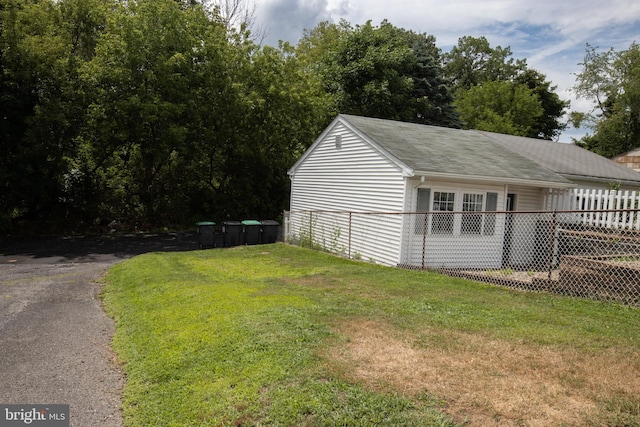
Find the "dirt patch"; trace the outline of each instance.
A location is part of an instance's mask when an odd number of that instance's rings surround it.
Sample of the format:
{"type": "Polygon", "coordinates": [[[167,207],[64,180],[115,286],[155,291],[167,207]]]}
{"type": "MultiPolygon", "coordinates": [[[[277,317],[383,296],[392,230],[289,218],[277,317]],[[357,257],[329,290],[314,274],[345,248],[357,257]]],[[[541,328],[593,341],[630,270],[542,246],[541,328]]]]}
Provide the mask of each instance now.
{"type": "Polygon", "coordinates": [[[346,367],[345,372],[351,379],[377,389],[389,389],[408,396],[428,392],[447,402],[446,411],[458,421],[480,426],[508,426],[591,425],[588,420],[603,416],[602,402],[620,400],[640,402],[640,361],[631,353],[616,348],[597,354],[587,354],[572,350],[528,345],[459,332],[425,331],[418,335],[401,332],[388,325],[366,320],[353,320],[337,326],[337,332],[345,339],[327,354],[333,362],[346,367]]]}

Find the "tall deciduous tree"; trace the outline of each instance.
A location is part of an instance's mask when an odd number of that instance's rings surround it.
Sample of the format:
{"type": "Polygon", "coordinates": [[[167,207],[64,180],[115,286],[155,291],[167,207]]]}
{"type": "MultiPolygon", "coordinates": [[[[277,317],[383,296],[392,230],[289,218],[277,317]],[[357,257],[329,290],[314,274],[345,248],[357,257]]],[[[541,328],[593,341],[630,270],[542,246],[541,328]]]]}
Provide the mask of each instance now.
{"type": "Polygon", "coordinates": [[[65,217],[70,195],[65,190],[65,183],[69,181],[69,172],[77,147],[77,136],[83,124],[83,111],[86,104],[86,94],[78,75],[80,65],[92,57],[96,39],[102,30],[108,3],[95,0],[67,0],[63,2],[16,0],[3,0],[2,5],[2,35],[0,40],[2,53],[2,105],[4,121],[2,128],[2,165],[0,169],[3,198],[2,209],[4,218],[28,217],[33,219],[48,217],[65,217]]]}
{"type": "Polygon", "coordinates": [[[451,104],[453,100],[440,65],[439,51],[435,46],[435,41],[433,37],[400,29],[385,21],[375,28],[370,22],[354,28],[344,21],[338,25],[322,23],[313,30],[307,32],[298,45],[297,53],[308,67],[315,67],[324,78],[326,91],[334,97],[335,108],[338,112],[453,127],[458,127],[460,123],[451,104]]]}
{"type": "Polygon", "coordinates": [[[537,96],[543,111],[541,115],[536,118],[536,123],[532,125],[529,133],[525,136],[533,138],[537,138],[549,140],[555,140],[559,137],[560,133],[566,129],[567,124],[561,120],[571,102],[561,100],[556,92],[557,86],[552,86],[550,82],[546,81],[546,76],[533,69],[526,69],[515,77],[514,81],[525,86],[529,89],[537,96]]]}
{"type": "Polygon", "coordinates": [[[228,215],[257,216],[278,215],[284,207],[288,205],[289,179],[286,173],[289,168],[314,140],[330,118],[329,104],[318,76],[309,73],[302,67],[291,46],[285,44],[280,48],[255,46],[242,60],[243,64],[234,87],[237,92],[237,110],[227,123],[228,132],[232,135],[231,144],[225,144],[220,167],[220,184],[217,189],[217,203],[228,215]]]}
{"type": "Polygon", "coordinates": [[[593,109],[586,119],[593,132],[575,143],[606,157],[613,157],[640,146],[640,46],[634,41],[627,50],[618,52],[612,49],[602,52],[598,52],[597,48],[587,45],[582,71],[577,74],[577,80],[574,90],[578,96],[592,101],[593,109]]]}
{"type": "Polygon", "coordinates": [[[499,46],[492,48],[488,40],[484,37],[477,37],[466,36],[460,38],[457,45],[443,55],[444,70],[446,75],[451,79],[454,90],[470,88],[489,81],[509,81],[527,68],[526,60],[513,58],[510,47],[503,48],[499,46]]]}
{"type": "Polygon", "coordinates": [[[278,216],[286,206],[288,189],[287,169],[313,139],[326,119],[325,105],[318,77],[301,68],[290,46],[262,48],[253,42],[248,32],[230,32],[224,19],[199,7],[184,8],[172,0],[143,0],[121,7],[98,46],[96,58],[84,69],[86,81],[93,82],[97,95],[89,110],[89,125],[85,140],[101,187],[110,199],[103,202],[113,210],[108,215],[150,221],[176,222],[200,215],[215,219],[278,216]]]}
{"type": "MultiPolygon", "coordinates": [[[[120,9],[109,23],[108,33],[99,41],[96,58],[84,69],[86,81],[93,82],[97,95],[89,110],[92,158],[99,170],[106,174],[107,185],[117,184],[123,186],[118,192],[127,198],[127,205],[113,204],[147,218],[178,208],[172,204],[179,203],[181,194],[173,184],[178,184],[167,178],[185,145],[188,125],[188,110],[192,86],[192,66],[194,55],[200,47],[200,40],[194,32],[198,27],[197,20],[188,25],[184,22],[198,12],[182,11],[173,0],[144,0],[127,5],[127,10],[120,9]]],[[[114,217],[119,217],[123,212],[113,212],[114,217]]]]}
{"type": "MultiPolygon", "coordinates": [[[[196,0],[167,0],[109,1],[100,0],[0,0],[0,109],[0,229],[6,229],[14,218],[41,220],[46,217],[79,229],[116,220],[160,226],[211,218],[216,220],[252,217],[277,217],[288,204],[288,168],[325,126],[332,110],[318,73],[302,64],[289,45],[261,48],[252,37],[245,22],[230,25],[231,15],[222,16],[219,8],[208,9],[196,0]]],[[[245,4],[241,1],[224,4],[245,4]]]]}
{"type": "Polygon", "coordinates": [[[455,104],[465,121],[468,128],[521,136],[529,136],[538,120],[544,113],[536,94],[525,86],[517,83],[505,81],[490,81],[466,90],[459,90],[455,104]]]}
{"type": "Polygon", "coordinates": [[[461,117],[468,127],[473,127],[482,122],[485,130],[515,134],[534,138],[555,139],[566,126],[561,120],[569,103],[561,100],[555,92],[556,87],[547,82],[544,75],[527,67],[526,60],[513,58],[510,47],[500,47],[492,48],[485,37],[476,38],[467,36],[459,39],[458,44],[443,56],[445,73],[454,85],[454,93],[461,117]],[[517,112],[530,109],[533,101],[538,103],[543,112],[532,118],[517,112]],[[501,105],[502,102],[525,102],[525,105],[501,105]],[[473,110],[469,103],[470,99],[488,104],[477,104],[473,110]],[[479,121],[480,116],[486,118],[479,121]],[[491,124],[496,127],[490,129],[491,124]]]}
{"type": "Polygon", "coordinates": [[[330,73],[327,78],[338,85],[336,93],[338,97],[339,111],[359,115],[395,119],[399,119],[400,111],[406,107],[406,102],[412,89],[412,80],[405,72],[414,65],[415,59],[405,40],[399,37],[397,30],[390,24],[384,21],[378,29],[369,22],[362,26],[359,26],[339,43],[332,52],[329,58],[331,64],[330,73]]]}

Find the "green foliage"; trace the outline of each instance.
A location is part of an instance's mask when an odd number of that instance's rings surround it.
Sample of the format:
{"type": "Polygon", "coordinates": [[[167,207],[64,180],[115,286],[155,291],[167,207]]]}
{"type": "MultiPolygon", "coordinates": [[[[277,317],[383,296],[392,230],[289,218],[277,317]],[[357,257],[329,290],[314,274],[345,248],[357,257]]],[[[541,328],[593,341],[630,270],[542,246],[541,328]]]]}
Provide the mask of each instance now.
{"type": "Polygon", "coordinates": [[[456,94],[457,98],[455,104],[467,128],[521,136],[529,136],[537,122],[537,119],[543,115],[543,111],[537,96],[534,92],[524,85],[505,81],[491,81],[466,89],[459,89],[456,94]]]}
{"type": "Polygon", "coordinates": [[[397,107],[403,106],[411,89],[412,82],[404,71],[413,64],[413,55],[405,42],[397,36],[397,30],[390,24],[384,23],[378,28],[374,28],[370,22],[358,27],[341,40],[329,59],[331,66],[329,74],[325,77],[338,87],[336,93],[338,99],[339,111],[352,114],[377,117],[393,118],[397,107]]]}
{"type": "Polygon", "coordinates": [[[82,124],[83,111],[86,106],[86,90],[78,75],[79,66],[89,58],[104,19],[108,2],[69,0],[63,3],[4,0],[0,12],[2,27],[0,46],[2,68],[0,79],[2,117],[2,154],[0,161],[0,188],[3,216],[10,212],[18,212],[17,217],[65,217],[67,207],[64,202],[63,183],[77,148],[76,132],[82,124]]]}
{"type": "Polygon", "coordinates": [[[317,75],[301,65],[289,46],[261,48],[250,39],[248,31],[230,29],[223,18],[193,2],[178,2],[171,0],[143,0],[136,2],[106,2],[98,0],[2,0],[0,105],[3,113],[0,170],[1,228],[10,228],[13,221],[53,219],[61,227],[83,230],[113,221],[146,227],[187,224],[204,217],[216,220],[247,217],[276,217],[287,206],[289,181],[285,172],[333,116],[317,75]]]}
{"type": "Polygon", "coordinates": [[[577,82],[574,88],[577,95],[583,98],[592,100],[594,110],[586,117],[582,117],[580,122],[588,124],[594,132],[575,142],[581,146],[609,158],[638,147],[640,139],[640,46],[633,42],[628,50],[617,52],[613,49],[599,53],[595,47],[587,45],[582,71],[577,74],[577,82]]]}
{"type": "Polygon", "coordinates": [[[546,81],[546,76],[535,70],[531,69],[527,69],[515,77],[514,82],[525,85],[535,94],[540,102],[543,112],[540,116],[538,116],[528,135],[525,136],[550,140],[554,140],[568,127],[566,123],[560,122],[570,104],[570,101],[562,101],[556,92],[557,86],[551,86],[550,82],[546,81]]]}
{"type": "Polygon", "coordinates": [[[229,212],[244,212],[247,216],[254,212],[275,215],[288,204],[289,182],[286,172],[315,139],[329,119],[329,103],[324,94],[318,77],[304,70],[290,46],[286,45],[279,49],[266,46],[245,57],[246,65],[242,82],[236,83],[240,104],[234,126],[241,129],[227,147],[229,151],[222,155],[220,190],[226,200],[219,201],[229,206],[229,212]]]}
{"type": "Polygon", "coordinates": [[[435,44],[435,37],[408,31],[401,31],[415,57],[415,62],[412,68],[408,73],[413,82],[410,96],[407,101],[407,108],[402,110],[401,120],[423,124],[458,128],[462,128],[462,123],[453,105],[454,99],[449,83],[440,64],[440,51],[435,44]]]}
{"type": "Polygon", "coordinates": [[[466,127],[528,137],[553,140],[567,127],[561,120],[570,102],[561,100],[555,92],[556,87],[547,82],[544,75],[527,67],[526,60],[513,58],[510,47],[503,48],[499,46],[492,48],[485,37],[476,38],[467,36],[459,39],[458,45],[443,55],[445,73],[453,83],[457,109],[466,127]]]}
{"type": "Polygon", "coordinates": [[[460,128],[460,122],[451,104],[453,99],[440,65],[439,51],[435,46],[435,38],[400,29],[385,21],[375,28],[370,22],[354,28],[342,20],[339,26],[321,22],[315,29],[308,31],[298,45],[297,52],[307,66],[318,71],[322,75],[326,90],[332,97],[336,111],[343,113],[460,128]]]}
{"type": "Polygon", "coordinates": [[[509,81],[527,68],[525,60],[517,60],[511,57],[512,53],[510,47],[503,48],[499,46],[492,48],[488,40],[484,37],[474,37],[466,36],[460,38],[457,45],[452,48],[450,52],[443,54],[444,69],[446,74],[451,79],[455,92],[459,89],[467,89],[491,81],[509,81]]]}
{"type": "MultiPolygon", "coordinates": [[[[185,145],[187,137],[189,89],[192,80],[190,59],[199,39],[192,34],[186,33],[188,12],[182,12],[173,0],[158,0],[134,3],[128,6],[129,14],[122,10],[109,21],[107,33],[99,42],[95,59],[84,68],[84,79],[91,83],[96,95],[89,107],[89,125],[85,134],[93,137],[90,154],[99,171],[114,171],[117,176],[108,176],[108,181],[100,183],[103,188],[111,181],[123,182],[129,198],[130,208],[137,204],[141,218],[154,217],[170,208],[164,204],[166,194],[181,195],[168,175],[180,160],[175,154],[185,145]]],[[[180,203],[177,197],[171,200],[180,203]]]]}

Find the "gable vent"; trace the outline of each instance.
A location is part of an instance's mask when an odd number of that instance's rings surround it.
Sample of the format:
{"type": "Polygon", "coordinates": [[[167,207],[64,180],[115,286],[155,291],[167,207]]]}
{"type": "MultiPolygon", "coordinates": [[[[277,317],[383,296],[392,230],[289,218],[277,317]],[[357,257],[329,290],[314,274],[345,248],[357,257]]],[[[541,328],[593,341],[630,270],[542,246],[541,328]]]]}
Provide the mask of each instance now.
{"type": "Polygon", "coordinates": [[[340,150],[342,147],[342,135],[336,135],[335,138],[335,145],[336,149],[340,150]]]}

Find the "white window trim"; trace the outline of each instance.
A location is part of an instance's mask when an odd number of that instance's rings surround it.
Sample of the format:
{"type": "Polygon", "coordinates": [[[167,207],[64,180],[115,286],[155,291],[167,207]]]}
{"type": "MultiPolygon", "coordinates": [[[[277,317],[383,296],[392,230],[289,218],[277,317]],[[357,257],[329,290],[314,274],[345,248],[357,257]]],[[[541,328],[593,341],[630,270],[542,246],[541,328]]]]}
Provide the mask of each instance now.
{"type": "MultiPolygon", "coordinates": [[[[422,186],[418,188],[430,188],[429,214],[428,216],[427,231],[428,235],[433,238],[442,238],[463,236],[470,238],[480,238],[493,236],[495,232],[489,235],[485,234],[485,227],[486,215],[494,211],[486,211],[487,205],[488,193],[494,193],[501,194],[496,190],[488,190],[472,189],[457,187],[458,188],[433,186],[422,186]],[[446,212],[444,211],[433,211],[435,193],[454,193],[454,205],[453,212],[460,213],[454,216],[453,229],[452,233],[433,233],[432,228],[433,214],[437,212],[446,212]],[[463,202],[465,194],[474,195],[478,195],[482,197],[482,211],[468,211],[471,213],[477,212],[483,215],[479,233],[462,233],[462,222],[463,202]]],[[[415,195],[415,206],[417,206],[418,200],[417,201],[418,193],[416,190],[415,195]]],[[[423,229],[418,227],[413,230],[423,229]]]]}

